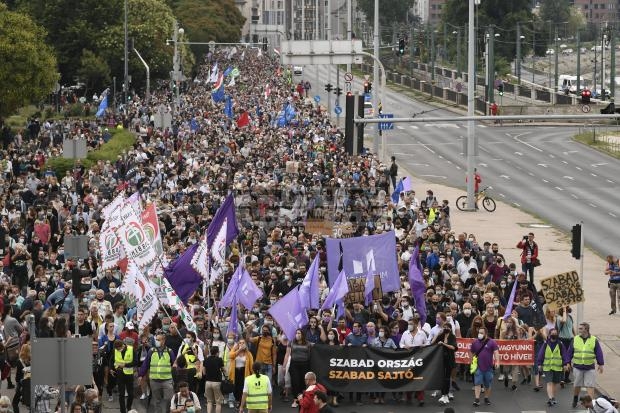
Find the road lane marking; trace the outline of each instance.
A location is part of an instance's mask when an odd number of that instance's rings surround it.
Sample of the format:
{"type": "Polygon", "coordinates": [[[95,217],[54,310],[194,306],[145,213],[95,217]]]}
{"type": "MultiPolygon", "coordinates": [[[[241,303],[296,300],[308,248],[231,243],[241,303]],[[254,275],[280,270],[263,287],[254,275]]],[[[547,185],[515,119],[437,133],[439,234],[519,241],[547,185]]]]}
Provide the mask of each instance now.
{"type": "Polygon", "coordinates": [[[594,177],[597,177],[598,175],[593,173],[589,174],[594,177]]]}
{"type": "Polygon", "coordinates": [[[541,180],[545,183],[549,183],[549,181],[545,179],[543,179],[541,180]]]}
{"type": "Polygon", "coordinates": [[[520,143],[525,145],[539,152],[543,152],[543,150],[531,144],[520,139],[519,138],[518,136],[515,136],[514,139],[515,140],[520,143]]]}
{"type": "Polygon", "coordinates": [[[597,205],[593,204],[594,203],[589,203],[588,205],[594,208],[597,208],[597,205]]]}
{"type": "Polygon", "coordinates": [[[500,177],[506,179],[506,180],[510,180],[510,176],[506,175],[500,175],[500,177]]]}
{"type": "Polygon", "coordinates": [[[571,196],[576,199],[578,199],[578,196],[575,194],[571,193],[571,196]]]}
{"type": "Polygon", "coordinates": [[[567,164],[568,164],[568,162],[563,160],[562,163],[567,164]]]}
{"type": "Polygon", "coordinates": [[[560,191],[562,191],[564,190],[560,187],[557,186],[554,188],[560,191]]]}
{"type": "Polygon", "coordinates": [[[507,197],[502,193],[498,194],[503,198],[507,197]]]}
{"type": "Polygon", "coordinates": [[[397,128],[400,130],[404,130],[405,128],[403,126],[399,125],[397,125],[397,128]]]}
{"type": "Polygon", "coordinates": [[[418,175],[421,177],[429,177],[436,178],[447,179],[447,177],[446,176],[436,175],[418,175]]]}
{"type": "Polygon", "coordinates": [[[540,163],[536,165],[541,166],[545,168],[548,168],[548,164],[540,163]]]}
{"type": "Polygon", "coordinates": [[[532,172],[528,172],[528,173],[530,176],[534,176],[534,174],[532,172]]]}
{"type": "Polygon", "coordinates": [[[607,182],[610,183],[614,184],[615,182],[609,179],[606,179],[607,182]]]}
{"type": "Polygon", "coordinates": [[[604,162],[602,163],[591,164],[591,166],[595,168],[601,166],[607,165],[609,163],[604,162]]]}
{"type": "Polygon", "coordinates": [[[584,170],[580,167],[578,166],[577,166],[575,168],[580,171],[584,170]]]}
{"type": "Polygon", "coordinates": [[[574,180],[574,178],[570,176],[563,176],[563,178],[571,180],[574,180]]]}
{"type": "Polygon", "coordinates": [[[615,213],[609,212],[608,213],[609,215],[615,218],[618,216],[614,214],[615,213]]]}
{"type": "Polygon", "coordinates": [[[551,158],[555,158],[556,157],[552,154],[549,154],[550,159],[551,158]]]}
{"type": "Polygon", "coordinates": [[[519,152],[514,152],[515,155],[523,156],[523,153],[519,152]]]}
{"type": "Polygon", "coordinates": [[[414,129],[418,129],[420,128],[416,125],[409,125],[410,128],[414,129]]]}

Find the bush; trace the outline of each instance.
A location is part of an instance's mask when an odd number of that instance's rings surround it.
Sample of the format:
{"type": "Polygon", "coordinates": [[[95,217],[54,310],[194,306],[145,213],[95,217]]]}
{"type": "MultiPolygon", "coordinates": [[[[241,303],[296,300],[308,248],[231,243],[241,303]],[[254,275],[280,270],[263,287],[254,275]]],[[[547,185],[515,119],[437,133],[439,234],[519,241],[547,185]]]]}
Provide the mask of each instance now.
{"type": "MultiPolygon", "coordinates": [[[[135,136],[130,131],[123,129],[111,129],[112,139],[96,150],[89,151],[86,159],[82,159],[82,165],[88,170],[100,160],[104,161],[108,160],[112,162],[116,160],[118,155],[133,148],[136,140],[135,136]]],[[[58,157],[49,159],[46,163],[46,168],[51,168],[59,179],[65,176],[67,170],[72,170],[75,160],[58,157]]]]}

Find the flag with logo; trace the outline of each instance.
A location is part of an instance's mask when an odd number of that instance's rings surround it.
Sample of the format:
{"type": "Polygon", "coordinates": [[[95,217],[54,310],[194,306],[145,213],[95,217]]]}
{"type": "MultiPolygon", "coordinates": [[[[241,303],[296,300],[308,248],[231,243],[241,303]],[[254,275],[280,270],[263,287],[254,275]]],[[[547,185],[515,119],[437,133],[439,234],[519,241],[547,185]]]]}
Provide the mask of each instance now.
{"type": "Polygon", "coordinates": [[[299,296],[301,304],[304,309],[319,309],[319,282],[320,284],[319,275],[319,254],[317,254],[314,259],[307,272],[299,289],[299,296]]]}
{"type": "Polygon", "coordinates": [[[376,269],[374,262],[374,254],[372,249],[366,253],[367,269],[365,280],[365,287],[364,291],[365,303],[367,306],[372,300],[372,294],[375,287],[375,277],[374,277],[376,269]]]}
{"type": "Polygon", "coordinates": [[[227,224],[226,235],[226,246],[235,239],[239,233],[239,229],[237,225],[234,198],[232,194],[229,194],[218,209],[207,229],[207,239],[209,248],[212,250],[212,245],[216,238],[217,234],[224,223],[225,219],[227,224]]]}
{"type": "Polygon", "coordinates": [[[101,261],[101,266],[103,270],[111,269],[116,267],[121,259],[125,258],[125,253],[121,242],[116,233],[115,228],[111,227],[108,221],[104,221],[99,237],[99,246],[101,261]]]}
{"type": "Polygon", "coordinates": [[[251,277],[247,270],[244,267],[243,270],[242,275],[238,284],[236,296],[238,299],[239,303],[243,304],[245,308],[252,308],[255,302],[261,298],[262,298],[263,294],[262,290],[258,287],[251,277]]]}
{"type": "Polygon", "coordinates": [[[308,324],[308,316],[306,310],[302,307],[301,299],[298,288],[294,288],[288,293],[274,304],[271,307],[268,311],[273,317],[289,340],[294,340],[296,330],[302,328],[308,324]]]}
{"type": "Polygon", "coordinates": [[[141,215],[142,227],[146,234],[149,241],[155,249],[157,256],[163,256],[163,247],[157,212],[155,204],[151,202],[142,212],[141,215]]]}
{"type": "Polygon", "coordinates": [[[181,319],[185,325],[188,330],[193,332],[197,335],[197,329],[196,324],[195,324],[191,315],[184,306],[181,306],[179,313],[179,315],[181,319]]]}
{"type": "Polygon", "coordinates": [[[120,240],[124,248],[128,258],[136,263],[141,268],[145,267],[158,258],[153,246],[149,241],[141,223],[141,219],[129,202],[125,203],[121,209],[121,217],[122,225],[116,229],[116,233],[120,240]]]}
{"type": "Polygon", "coordinates": [[[193,269],[201,275],[203,279],[208,280],[209,278],[209,268],[210,264],[209,259],[209,253],[206,240],[206,231],[205,233],[205,238],[201,240],[194,254],[190,263],[193,269]]]}
{"type": "Polygon", "coordinates": [[[223,275],[226,269],[226,262],[225,258],[227,242],[226,235],[227,234],[228,222],[227,218],[225,218],[219,230],[211,247],[211,255],[212,259],[211,264],[211,272],[209,275],[209,280],[212,281],[223,275]]]}
{"type": "Polygon", "coordinates": [[[123,193],[121,192],[107,205],[102,209],[102,214],[106,224],[107,223],[112,227],[118,227],[122,224],[120,210],[124,206],[125,200],[123,193]]]}
{"type": "Polygon", "coordinates": [[[133,289],[133,295],[136,299],[137,309],[137,317],[139,324],[139,329],[142,330],[147,326],[156,314],[160,304],[156,294],[151,284],[145,277],[137,263],[132,260],[129,260],[126,277],[133,286],[128,284],[127,288],[133,289]]]}

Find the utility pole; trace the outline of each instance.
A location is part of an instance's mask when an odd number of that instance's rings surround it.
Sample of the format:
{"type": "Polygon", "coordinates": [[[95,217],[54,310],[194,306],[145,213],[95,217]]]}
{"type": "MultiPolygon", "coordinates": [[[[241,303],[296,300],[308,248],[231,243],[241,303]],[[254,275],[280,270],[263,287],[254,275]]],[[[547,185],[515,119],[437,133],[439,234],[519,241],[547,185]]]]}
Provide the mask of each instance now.
{"type": "Polygon", "coordinates": [[[457,68],[457,76],[458,78],[462,78],[461,62],[461,29],[460,25],[457,29],[457,56],[456,60],[457,60],[456,64],[457,68]]]}
{"type": "Polygon", "coordinates": [[[555,44],[555,48],[554,75],[554,85],[553,89],[556,94],[557,94],[558,90],[558,80],[559,82],[558,71],[559,52],[558,45],[558,29],[556,24],[555,31],[555,40],[554,38],[555,44]]]}
{"type": "MultiPolygon", "coordinates": [[[[350,41],[352,40],[352,0],[347,0],[347,40],[350,41]]],[[[351,64],[347,64],[346,67],[347,73],[351,73],[351,64]]]]}
{"type": "Polygon", "coordinates": [[[431,28],[431,81],[433,85],[435,81],[435,69],[436,59],[435,34],[435,30],[431,28]]]}
{"type": "Polygon", "coordinates": [[[128,53],[128,0],[124,0],[124,82],[123,86],[124,98],[124,104],[127,105],[128,101],[129,82],[128,65],[129,54],[128,53]]]}
{"type": "MultiPolygon", "coordinates": [[[[443,41],[442,60],[442,64],[445,65],[445,61],[447,57],[447,26],[445,23],[443,26],[443,41]]],[[[457,70],[458,72],[458,67],[457,70]]]]}
{"type": "Polygon", "coordinates": [[[610,30],[609,34],[610,50],[611,51],[610,58],[610,73],[609,77],[610,81],[610,98],[613,99],[615,98],[615,80],[616,76],[615,65],[616,64],[615,59],[615,42],[614,29],[610,30]]]}
{"type": "Polygon", "coordinates": [[[605,50],[607,39],[607,35],[604,31],[604,34],[602,35],[601,48],[601,93],[600,99],[605,102],[605,50]]]}
{"type": "Polygon", "coordinates": [[[517,22],[516,37],[517,42],[516,43],[516,56],[515,69],[517,77],[517,84],[520,85],[521,83],[521,29],[520,24],[521,23],[517,22]]]}
{"type": "Polygon", "coordinates": [[[580,32],[581,31],[577,30],[576,37],[577,58],[576,67],[576,72],[577,77],[576,84],[576,92],[577,96],[580,96],[581,90],[581,68],[580,61],[581,57],[580,42],[580,32]]]}
{"type": "MultiPolygon", "coordinates": [[[[372,94],[372,100],[375,117],[378,113],[379,104],[378,100],[379,78],[379,68],[377,60],[380,60],[379,47],[380,38],[379,15],[379,0],[374,0],[374,45],[373,52],[375,56],[373,71],[373,82],[375,85],[375,89],[372,94]]],[[[378,127],[373,128],[373,151],[378,157],[379,151],[379,142],[380,136],[378,127]]],[[[386,152],[384,147],[383,149],[384,154],[386,152]]]]}
{"type": "MultiPolygon", "coordinates": [[[[469,117],[474,117],[475,101],[475,48],[474,5],[475,0],[469,0],[468,21],[468,59],[467,98],[468,102],[467,109],[467,113],[469,117]]],[[[467,166],[467,206],[469,211],[475,211],[474,177],[475,163],[475,122],[472,120],[467,120],[467,152],[466,156],[467,166]]]]}

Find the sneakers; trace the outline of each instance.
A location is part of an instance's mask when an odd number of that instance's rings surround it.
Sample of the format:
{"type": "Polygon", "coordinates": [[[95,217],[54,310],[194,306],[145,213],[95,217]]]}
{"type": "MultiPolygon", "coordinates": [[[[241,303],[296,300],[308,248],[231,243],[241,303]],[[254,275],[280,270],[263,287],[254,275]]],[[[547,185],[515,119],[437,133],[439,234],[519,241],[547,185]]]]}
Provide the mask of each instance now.
{"type": "Polygon", "coordinates": [[[548,399],[547,404],[549,407],[553,406],[553,402],[552,399],[548,399]]]}
{"type": "Polygon", "coordinates": [[[108,397],[108,402],[113,402],[113,397],[114,396],[110,395],[108,397]]]}
{"type": "Polygon", "coordinates": [[[235,407],[235,405],[233,401],[229,401],[228,403],[228,407],[232,409],[236,408],[235,407]]]}
{"type": "Polygon", "coordinates": [[[577,407],[578,401],[576,398],[574,398],[572,403],[572,407],[575,408],[577,407]]]}
{"type": "Polygon", "coordinates": [[[436,390],[431,393],[431,397],[438,397],[440,395],[440,391],[436,390]]]}
{"type": "Polygon", "coordinates": [[[147,397],[146,393],[142,393],[140,397],[140,400],[145,400],[147,397]]]}
{"type": "Polygon", "coordinates": [[[500,382],[504,380],[505,376],[504,374],[500,374],[499,378],[498,376],[498,381],[500,381],[500,382]]]}
{"type": "Polygon", "coordinates": [[[454,398],[454,394],[451,392],[449,392],[447,397],[448,397],[449,400],[453,400],[454,398]]]}
{"type": "Polygon", "coordinates": [[[477,407],[480,406],[480,402],[479,399],[475,399],[473,403],[473,406],[477,407]]]}
{"type": "Polygon", "coordinates": [[[511,387],[511,390],[514,391],[518,388],[517,387],[514,383],[511,387]]]}
{"type": "Polygon", "coordinates": [[[449,401],[449,397],[446,395],[444,395],[439,398],[438,402],[442,404],[448,404],[450,400],[449,401]]]}
{"type": "Polygon", "coordinates": [[[485,399],[485,405],[490,406],[491,404],[491,402],[489,398],[485,398],[484,401],[485,399]]]}
{"type": "Polygon", "coordinates": [[[612,315],[616,313],[616,312],[617,311],[613,310],[609,312],[609,315],[612,315]]]}
{"type": "Polygon", "coordinates": [[[291,408],[296,408],[298,407],[298,403],[297,400],[294,400],[292,404],[291,403],[291,408]]]}
{"type": "Polygon", "coordinates": [[[508,380],[512,381],[512,376],[510,373],[508,376],[508,380]]]}

